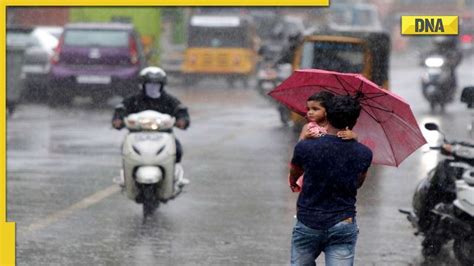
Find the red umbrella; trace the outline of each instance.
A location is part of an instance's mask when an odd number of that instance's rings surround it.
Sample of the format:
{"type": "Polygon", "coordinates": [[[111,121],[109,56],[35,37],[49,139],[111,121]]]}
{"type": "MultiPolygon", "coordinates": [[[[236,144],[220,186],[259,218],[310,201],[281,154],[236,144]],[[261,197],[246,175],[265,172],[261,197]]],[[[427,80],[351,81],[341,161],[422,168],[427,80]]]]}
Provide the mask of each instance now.
{"type": "Polygon", "coordinates": [[[400,97],[389,91],[380,88],[372,82],[359,74],[342,73],[315,69],[296,70],[291,76],[268,94],[302,116],[306,115],[306,101],[309,96],[321,91],[328,91],[338,95],[352,95],[361,94],[360,102],[362,107],[361,113],[356,125],[353,130],[358,134],[358,140],[370,148],[373,152],[373,163],[393,166],[397,166],[407,157],[426,142],[408,103],[400,97]]]}

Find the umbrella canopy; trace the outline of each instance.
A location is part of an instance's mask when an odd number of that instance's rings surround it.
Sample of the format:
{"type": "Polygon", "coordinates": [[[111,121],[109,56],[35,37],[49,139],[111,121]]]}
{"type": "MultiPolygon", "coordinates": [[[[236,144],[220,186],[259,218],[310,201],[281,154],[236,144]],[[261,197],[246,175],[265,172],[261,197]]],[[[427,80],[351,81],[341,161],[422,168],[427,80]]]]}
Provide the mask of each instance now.
{"type": "Polygon", "coordinates": [[[362,107],[361,113],[356,125],[352,130],[358,134],[358,140],[370,148],[373,152],[373,163],[393,166],[397,166],[412,153],[426,142],[408,103],[400,97],[389,91],[380,88],[374,83],[359,74],[343,73],[314,69],[297,70],[287,79],[268,94],[285,105],[290,109],[304,116],[306,112],[306,102],[308,97],[320,91],[328,91],[338,95],[360,95],[359,101],[362,107]]]}

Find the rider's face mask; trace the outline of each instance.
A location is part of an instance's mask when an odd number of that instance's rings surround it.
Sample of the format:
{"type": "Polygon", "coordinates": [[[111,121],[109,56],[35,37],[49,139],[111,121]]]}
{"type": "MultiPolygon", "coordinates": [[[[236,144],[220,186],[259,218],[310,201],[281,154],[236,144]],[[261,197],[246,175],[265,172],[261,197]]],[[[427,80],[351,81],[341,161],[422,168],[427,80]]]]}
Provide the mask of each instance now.
{"type": "Polygon", "coordinates": [[[145,90],[145,94],[149,97],[155,99],[159,98],[161,95],[162,85],[158,83],[146,83],[144,84],[145,90]]]}

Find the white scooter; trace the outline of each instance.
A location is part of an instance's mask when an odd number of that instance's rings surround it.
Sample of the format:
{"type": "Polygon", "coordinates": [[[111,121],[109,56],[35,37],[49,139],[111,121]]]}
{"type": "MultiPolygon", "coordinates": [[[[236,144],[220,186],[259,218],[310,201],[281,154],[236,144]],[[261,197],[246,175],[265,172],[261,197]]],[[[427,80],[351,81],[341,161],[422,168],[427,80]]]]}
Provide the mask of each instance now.
{"type": "Polygon", "coordinates": [[[181,167],[176,165],[176,144],[173,129],[175,122],[175,118],[169,115],[150,110],[146,110],[138,113],[128,115],[124,120],[125,125],[130,132],[126,136],[122,148],[123,170],[122,174],[124,179],[125,191],[128,198],[137,202],[143,204],[143,212],[144,218],[152,214],[158,207],[160,202],[165,202],[176,197],[181,191],[181,187],[175,185],[177,181],[183,178],[183,171],[181,167]]]}

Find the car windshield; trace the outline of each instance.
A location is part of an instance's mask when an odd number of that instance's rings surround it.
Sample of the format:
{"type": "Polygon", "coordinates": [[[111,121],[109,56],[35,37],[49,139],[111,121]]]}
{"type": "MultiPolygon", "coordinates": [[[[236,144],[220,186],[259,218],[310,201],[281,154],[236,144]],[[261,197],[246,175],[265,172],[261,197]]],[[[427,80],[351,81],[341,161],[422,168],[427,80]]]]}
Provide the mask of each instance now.
{"type": "Polygon", "coordinates": [[[360,73],[363,71],[364,61],[364,49],[362,45],[353,43],[322,42],[308,42],[304,44],[303,49],[301,63],[301,68],[314,68],[341,72],[360,73]]]}
{"type": "Polygon", "coordinates": [[[244,28],[238,27],[191,27],[189,33],[188,39],[188,43],[189,47],[246,47],[249,42],[244,28]]]}
{"type": "Polygon", "coordinates": [[[103,47],[128,47],[128,31],[110,30],[74,30],[76,29],[66,31],[64,40],[64,44],[68,46],[103,47]]]}

